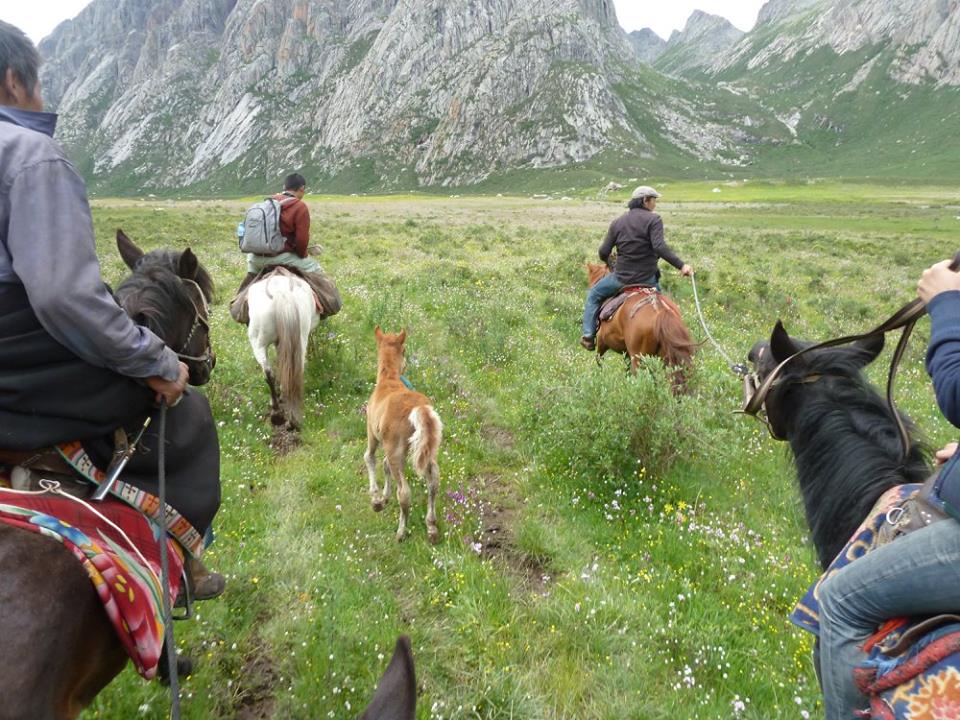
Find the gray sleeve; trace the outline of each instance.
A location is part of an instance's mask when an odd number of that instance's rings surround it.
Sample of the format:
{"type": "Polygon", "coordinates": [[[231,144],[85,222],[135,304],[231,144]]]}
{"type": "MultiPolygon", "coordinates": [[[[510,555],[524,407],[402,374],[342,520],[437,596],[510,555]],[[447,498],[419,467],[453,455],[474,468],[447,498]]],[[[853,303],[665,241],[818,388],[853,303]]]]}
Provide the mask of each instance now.
{"type": "Polygon", "coordinates": [[[616,228],[617,221],[615,220],[610,225],[607,234],[598,251],[599,258],[602,262],[607,263],[614,246],[617,233],[616,228]]]}
{"type": "Polygon", "coordinates": [[[666,243],[664,239],[664,235],[662,219],[657,215],[651,222],[649,229],[651,244],[656,254],[660,257],[676,268],[681,269],[684,263],[666,243]]]}
{"type": "Polygon", "coordinates": [[[14,271],[24,286],[32,307],[43,327],[59,342],[92,365],[107,368],[127,377],[144,378],[156,376],[175,381],[179,372],[177,355],[150,331],[135,324],[116,303],[103,282],[95,249],[92,221],[83,181],[65,158],[39,162],[20,171],[10,187],[10,209],[7,243],[14,271]]]}

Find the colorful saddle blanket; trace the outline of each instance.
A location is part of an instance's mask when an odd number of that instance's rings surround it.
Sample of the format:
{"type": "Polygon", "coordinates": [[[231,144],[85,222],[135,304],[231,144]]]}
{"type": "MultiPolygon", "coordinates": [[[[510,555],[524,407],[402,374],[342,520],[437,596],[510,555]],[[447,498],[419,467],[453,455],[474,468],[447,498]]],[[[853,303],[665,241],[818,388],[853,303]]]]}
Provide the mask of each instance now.
{"type": "Polygon", "coordinates": [[[626,300],[637,295],[643,296],[644,301],[640,303],[634,308],[634,312],[648,302],[656,302],[659,293],[654,287],[646,286],[630,286],[623,289],[619,294],[608,299],[601,305],[599,316],[600,322],[605,322],[613,318],[616,313],[626,300]]]}
{"type": "MultiPolygon", "coordinates": [[[[95,509],[121,530],[122,534],[81,502],[58,494],[21,493],[0,487],[0,522],[58,540],[73,553],[85,568],[123,645],[141,676],[149,680],[156,676],[164,638],[164,623],[160,569],[159,526],[149,522],[140,512],[113,497],[95,504],[95,509]]],[[[183,552],[174,541],[167,539],[170,576],[169,592],[171,605],[179,592],[183,563],[183,552]]]]}
{"type": "MultiPolygon", "coordinates": [[[[853,673],[862,692],[870,698],[871,706],[861,717],[879,720],[939,720],[943,718],[960,718],[960,658],[955,654],[960,648],[960,623],[948,623],[920,636],[906,651],[896,655],[884,651],[893,647],[914,625],[924,622],[925,618],[899,618],[887,623],[867,644],[868,657],[853,673]]],[[[795,607],[790,619],[793,623],[815,635],[819,635],[819,589],[823,582],[847,565],[876,547],[878,532],[885,522],[888,511],[919,491],[921,484],[909,484],[892,488],[881,497],[846,546],[795,607]]]]}

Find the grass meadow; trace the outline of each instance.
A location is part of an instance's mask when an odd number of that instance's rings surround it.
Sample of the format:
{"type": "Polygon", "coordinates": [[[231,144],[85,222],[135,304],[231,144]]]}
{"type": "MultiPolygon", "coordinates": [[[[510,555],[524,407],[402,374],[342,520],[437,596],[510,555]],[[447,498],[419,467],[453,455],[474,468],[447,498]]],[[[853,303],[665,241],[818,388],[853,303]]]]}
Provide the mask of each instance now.
{"type": "MultiPolygon", "coordinates": [[[[621,359],[610,355],[600,367],[577,343],[585,284],[584,270],[625,198],[546,200],[504,197],[310,197],[313,240],[324,248],[318,259],[342,289],[345,309],[314,332],[307,372],[307,414],[301,447],[282,457],[271,450],[267,390],[241,327],[230,321],[226,305],[246,269],[232,234],[248,201],[95,200],[93,212],[104,273],[115,284],[124,274],[112,239],[118,226],[145,248],[191,246],[219,284],[212,329],[218,363],[207,393],[221,429],[223,503],[208,564],[229,576],[225,596],[198,606],[195,620],[175,625],[179,647],[196,660],[196,673],[182,683],[184,718],[356,718],[371,695],[399,634],[412,636],[420,688],[418,718],[517,720],[812,718],[822,716],[810,655],[812,639],[786,621],[794,603],[817,574],[787,450],[752,419],[737,415],[741,385],[711,345],[700,349],[688,396],[673,398],[656,360],[630,378],[621,359]],[[381,515],[371,511],[366,490],[364,405],[376,377],[373,328],[409,330],[407,376],[417,389],[431,396],[446,428],[441,453],[440,545],[426,543],[424,486],[415,479],[410,538],[397,544],[395,498],[381,515]]],[[[661,207],[669,243],[696,269],[699,294],[711,333],[737,361],[782,318],[794,335],[816,340],[869,327],[913,297],[920,271],[960,247],[960,193],[948,188],[752,182],[745,184],[666,184],[661,207]]],[[[939,416],[922,364],[928,324],[920,323],[898,379],[897,399],[935,446],[956,434],[939,416]]],[[[127,670],[83,714],[84,719],[166,718],[168,690],[127,670]]],[[[702,339],[690,282],[666,266],[663,288],[677,300],[696,338],[702,339]]],[[[889,349],[870,372],[882,384],[889,349]]]]}

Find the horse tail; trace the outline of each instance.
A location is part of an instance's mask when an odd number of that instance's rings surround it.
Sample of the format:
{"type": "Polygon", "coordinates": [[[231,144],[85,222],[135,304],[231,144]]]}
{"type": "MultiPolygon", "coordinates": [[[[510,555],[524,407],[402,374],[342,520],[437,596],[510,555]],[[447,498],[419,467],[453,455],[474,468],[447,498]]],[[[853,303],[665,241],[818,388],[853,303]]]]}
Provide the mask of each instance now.
{"type": "Polygon", "coordinates": [[[409,419],[414,428],[414,432],[411,438],[411,446],[413,453],[413,464],[418,475],[422,476],[436,465],[436,458],[442,436],[442,423],[439,416],[431,405],[423,405],[415,408],[410,412],[409,419]]]}
{"type": "Polygon", "coordinates": [[[684,371],[691,362],[697,344],[692,338],[688,329],[682,319],[679,309],[673,301],[661,294],[658,299],[664,305],[658,311],[654,321],[654,331],[659,349],[659,356],[666,366],[680,368],[675,376],[675,384],[682,385],[684,380],[684,371]]]}
{"type": "Polygon", "coordinates": [[[274,300],[277,338],[277,372],[289,416],[298,427],[303,419],[304,374],[301,341],[301,324],[300,315],[295,297],[290,292],[280,292],[274,300]]]}

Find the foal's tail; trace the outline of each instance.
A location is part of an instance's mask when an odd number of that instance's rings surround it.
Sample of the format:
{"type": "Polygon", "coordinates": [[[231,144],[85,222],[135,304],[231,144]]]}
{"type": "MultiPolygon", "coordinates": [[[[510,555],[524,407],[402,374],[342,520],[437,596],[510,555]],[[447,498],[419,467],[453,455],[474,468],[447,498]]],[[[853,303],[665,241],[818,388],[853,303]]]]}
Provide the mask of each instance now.
{"type": "Polygon", "coordinates": [[[414,428],[414,432],[411,438],[411,447],[413,454],[413,464],[418,475],[424,476],[426,472],[436,466],[436,459],[442,436],[442,423],[439,416],[431,405],[423,405],[413,409],[408,417],[414,428]]]}
{"type": "Polygon", "coordinates": [[[303,418],[304,374],[301,340],[301,322],[297,302],[292,294],[285,292],[276,292],[274,298],[277,339],[277,371],[287,411],[295,424],[299,426],[303,418]]]}

